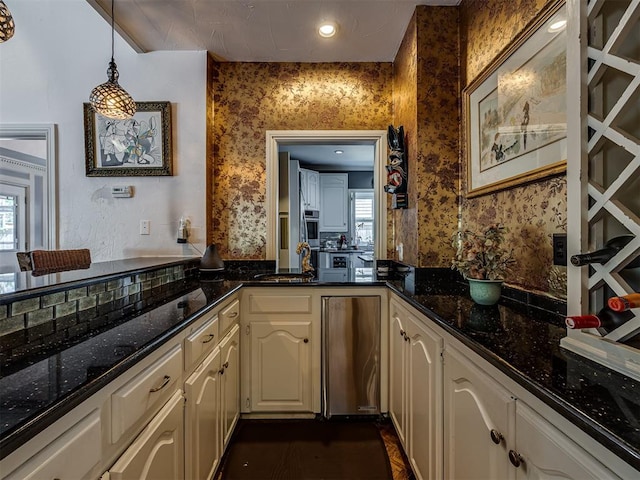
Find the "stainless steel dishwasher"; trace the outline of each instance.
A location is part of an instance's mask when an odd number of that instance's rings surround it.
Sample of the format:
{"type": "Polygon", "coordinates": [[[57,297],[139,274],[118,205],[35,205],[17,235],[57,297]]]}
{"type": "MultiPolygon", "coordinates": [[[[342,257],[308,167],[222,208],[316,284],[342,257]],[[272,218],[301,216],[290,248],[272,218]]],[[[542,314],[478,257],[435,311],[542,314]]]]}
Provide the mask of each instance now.
{"type": "Polygon", "coordinates": [[[355,415],[376,415],[380,413],[380,296],[329,296],[322,298],[322,386],[323,414],[327,419],[334,415],[350,416],[355,415]]]}

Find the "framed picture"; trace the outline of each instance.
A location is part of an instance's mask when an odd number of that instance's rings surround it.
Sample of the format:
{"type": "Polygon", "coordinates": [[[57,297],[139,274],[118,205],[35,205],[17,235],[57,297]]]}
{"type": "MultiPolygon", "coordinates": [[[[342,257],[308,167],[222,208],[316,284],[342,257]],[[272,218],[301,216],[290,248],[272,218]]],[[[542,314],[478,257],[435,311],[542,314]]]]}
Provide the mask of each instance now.
{"type": "Polygon", "coordinates": [[[566,8],[563,1],[557,1],[544,10],[529,25],[462,93],[465,107],[467,174],[467,197],[472,197],[515,186],[566,171],[567,154],[566,121],[566,43],[566,8]]]}
{"type": "Polygon", "coordinates": [[[110,119],[95,112],[89,103],[84,103],[84,118],[86,165],[86,176],[172,176],[172,135],[170,102],[136,102],[137,112],[132,118],[124,120],[110,119]]]}

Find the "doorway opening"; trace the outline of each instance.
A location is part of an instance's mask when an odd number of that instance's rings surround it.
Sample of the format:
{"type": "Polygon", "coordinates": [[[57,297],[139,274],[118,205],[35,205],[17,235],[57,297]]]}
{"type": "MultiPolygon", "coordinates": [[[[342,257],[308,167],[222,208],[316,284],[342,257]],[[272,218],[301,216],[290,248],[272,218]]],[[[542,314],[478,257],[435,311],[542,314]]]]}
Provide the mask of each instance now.
{"type": "Polygon", "coordinates": [[[0,124],[0,262],[3,272],[14,271],[18,265],[16,252],[40,249],[57,249],[56,173],[55,144],[55,126],[50,124],[38,125],[0,124]]]}
{"type": "Polygon", "coordinates": [[[386,215],[386,197],[384,191],[384,185],[386,181],[386,174],[387,134],[386,130],[368,130],[364,131],[266,131],[266,161],[267,173],[266,198],[267,220],[266,260],[278,260],[280,236],[279,220],[280,216],[279,200],[280,184],[279,154],[282,146],[357,145],[367,145],[373,148],[373,205],[375,222],[373,222],[373,253],[378,258],[384,258],[386,254],[387,222],[386,215]]]}

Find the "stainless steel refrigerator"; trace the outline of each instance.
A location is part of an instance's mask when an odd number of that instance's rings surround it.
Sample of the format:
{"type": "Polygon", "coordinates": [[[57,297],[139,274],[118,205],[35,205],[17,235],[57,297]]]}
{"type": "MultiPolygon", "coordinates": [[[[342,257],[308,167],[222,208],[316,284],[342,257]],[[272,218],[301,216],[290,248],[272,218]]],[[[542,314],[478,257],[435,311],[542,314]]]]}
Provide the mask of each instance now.
{"type": "Polygon", "coordinates": [[[376,415],[380,413],[380,298],[376,296],[331,296],[322,298],[322,379],[323,415],[327,418],[336,415],[350,416],[357,415],[376,415]]]}

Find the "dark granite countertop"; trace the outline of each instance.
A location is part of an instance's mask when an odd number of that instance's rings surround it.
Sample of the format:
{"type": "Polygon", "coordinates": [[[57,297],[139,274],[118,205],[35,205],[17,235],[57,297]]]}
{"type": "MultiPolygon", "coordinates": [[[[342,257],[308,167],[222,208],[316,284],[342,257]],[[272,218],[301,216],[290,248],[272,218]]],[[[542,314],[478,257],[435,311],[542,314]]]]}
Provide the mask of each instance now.
{"type": "Polygon", "coordinates": [[[27,295],[37,295],[44,290],[50,292],[71,287],[77,284],[86,284],[90,281],[101,281],[128,273],[132,274],[155,267],[167,267],[184,263],[185,261],[192,260],[199,263],[199,257],[141,257],[128,259],[91,263],[90,268],[64,271],[38,276],[29,271],[24,272],[13,269],[6,271],[0,270],[1,278],[0,292],[3,301],[10,302],[14,295],[23,298],[27,295]]]}
{"type": "Polygon", "coordinates": [[[19,370],[2,368],[0,379],[0,459],[4,457],[102,388],[122,373],[155,350],[209,309],[214,307],[236,291],[242,284],[237,281],[197,283],[183,294],[140,315],[134,316],[106,329],[94,331],[80,342],[64,347],[42,359],[37,345],[34,349],[34,363],[22,365],[19,370]]]}
{"type": "Polygon", "coordinates": [[[0,458],[5,456],[104,386],[188,325],[200,314],[218,304],[242,286],[318,287],[337,286],[388,286],[444,329],[635,468],[640,470],[640,383],[560,348],[559,341],[566,334],[560,314],[505,298],[495,307],[482,307],[473,303],[462,285],[438,285],[447,293],[437,293],[438,289],[415,287],[405,290],[403,281],[376,279],[372,269],[359,269],[348,283],[304,282],[295,284],[259,282],[249,270],[228,274],[225,281],[197,283],[183,294],[141,315],[126,319],[111,328],[97,333],[46,358],[40,358],[16,372],[2,372],[0,380],[0,458]],[[50,376],[51,366],[55,366],[56,375],[50,376]]]}

